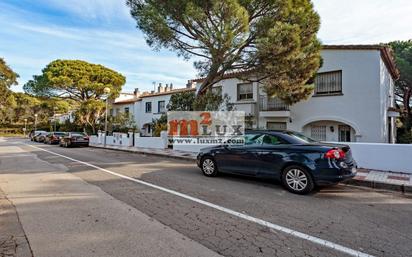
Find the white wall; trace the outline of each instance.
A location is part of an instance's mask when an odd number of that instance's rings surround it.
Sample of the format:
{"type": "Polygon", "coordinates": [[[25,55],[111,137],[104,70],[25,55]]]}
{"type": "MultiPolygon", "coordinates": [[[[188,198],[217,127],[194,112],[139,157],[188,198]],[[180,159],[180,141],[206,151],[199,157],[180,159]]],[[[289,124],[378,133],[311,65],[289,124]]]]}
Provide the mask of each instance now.
{"type": "MultiPolygon", "coordinates": [[[[267,121],[287,121],[287,129],[303,132],[305,125],[318,121],[328,121],[344,123],[352,127],[356,136],[356,140],[360,142],[375,142],[384,143],[388,142],[387,107],[392,106],[390,101],[393,97],[393,81],[381,57],[379,50],[338,50],[324,49],[321,53],[323,60],[323,65],[318,72],[342,71],[342,95],[332,96],[313,96],[290,107],[290,117],[282,115],[270,117],[259,117],[258,127],[264,128],[267,121]]],[[[262,86],[258,91],[258,84],[254,82],[254,99],[249,101],[237,101],[237,84],[243,82],[234,78],[219,81],[215,86],[222,86],[222,93],[228,95],[237,110],[243,110],[256,114],[259,107],[259,95],[265,95],[262,86]]],[[[336,128],[334,139],[338,136],[336,128]]]]}
{"type": "Polygon", "coordinates": [[[147,97],[143,97],[141,101],[136,102],[135,107],[135,120],[138,127],[140,129],[142,128],[144,124],[151,123],[153,119],[157,119],[161,117],[162,113],[158,113],[158,102],[161,101],[165,101],[165,107],[168,104],[171,96],[171,94],[166,94],[168,95],[163,95],[147,97]],[[146,113],[146,103],[151,101],[152,105],[152,111],[148,113],[146,113]]]}
{"type": "Polygon", "coordinates": [[[371,169],[375,169],[379,170],[412,173],[412,144],[390,144],[368,143],[344,143],[349,145],[352,151],[352,154],[357,163],[359,167],[371,169]]]}
{"type": "Polygon", "coordinates": [[[130,103],[126,104],[116,103],[118,104],[113,104],[111,108],[113,109],[113,116],[115,116],[121,113],[125,113],[125,108],[129,108],[129,113],[134,119],[135,113],[134,103],[130,103]]]}
{"type": "Polygon", "coordinates": [[[161,136],[162,137],[140,137],[136,132],[135,137],[135,147],[149,148],[162,149],[166,149],[168,146],[167,138],[167,134],[164,134],[162,131],[161,136]]]}
{"type": "Polygon", "coordinates": [[[357,134],[357,139],[362,142],[386,142],[383,134],[384,126],[384,119],[381,112],[381,83],[380,78],[381,64],[381,59],[379,50],[322,50],[323,65],[319,72],[335,71],[342,70],[342,91],[343,95],[333,96],[315,96],[291,106],[291,116],[292,122],[288,124],[291,130],[301,131],[304,126],[311,122],[321,120],[330,120],[342,122],[347,124],[354,128],[357,134]]]}
{"type": "Polygon", "coordinates": [[[200,145],[180,144],[178,145],[173,145],[173,150],[183,151],[190,152],[199,153],[200,149],[212,146],[216,146],[214,145],[200,145]]]}
{"type": "MultiPolygon", "coordinates": [[[[237,89],[237,85],[240,83],[247,83],[247,82],[240,80],[236,78],[229,78],[231,79],[226,79],[214,85],[214,87],[222,86],[222,96],[227,95],[230,99],[230,103],[234,104],[234,110],[239,111],[244,111],[246,115],[252,115],[255,117],[258,110],[259,99],[258,88],[258,83],[254,82],[252,83],[253,87],[253,99],[249,100],[238,100],[237,89]]],[[[257,127],[256,120],[254,120],[254,126],[252,127],[257,127]]]]}

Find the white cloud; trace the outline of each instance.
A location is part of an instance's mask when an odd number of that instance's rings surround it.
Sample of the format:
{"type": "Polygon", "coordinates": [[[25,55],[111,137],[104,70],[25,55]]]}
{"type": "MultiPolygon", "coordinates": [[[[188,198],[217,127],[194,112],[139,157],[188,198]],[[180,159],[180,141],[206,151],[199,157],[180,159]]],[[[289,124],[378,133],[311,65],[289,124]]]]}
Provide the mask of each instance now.
{"type": "Polygon", "coordinates": [[[324,44],[365,44],[387,42],[395,40],[404,40],[412,38],[412,32],[409,25],[412,24],[412,17],[410,14],[412,10],[412,1],[408,0],[361,0],[347,0],[343,1],[339,0],[314,0],[314,5],[321,17],[321,27],[319,35],[324,44]]]}
{"type": "Polygon", "coordinates": [[[78,17],[86,20],[91,19],[103,20],[106,22],[110,22],[116,19],[133,21],[131,17],[130,18],[129,10],[126,5],[126,0],[69,0],[71,1],[63,0],[41,0],[42,4],[48,5],[64,11],[72,13],[78,17]]]}
{"type": "Polygon", "coordinates": [[[5,13],[0,13],[0,25],[2,29],[0,33],[0,56],[4,56],[13,69],[20,74],[20,85],[14,89],[21,90],[22,85],[33,75],[38,74],[51,61],[57,59],[79,59],[95,63],[100,63],[127,76],[127,82],[123,90],[131,90],[138,85],[143,90],[150,90],[152,81],[167,83],[173,82],[177,86],[183,86],[187,80],[193,78],[196,73],[191,62],[186,62],[167,51],[156,52],[151,50],[146,44],[142,34],[133,25],[128,23],[122,28],[112,28],[108,26],[87,26],[81,27],[55,23],[51,23],[43,17],[30,18],[38,14],[31,15],[26,11],[13,8],[5,13]]]}
{"type": "MultiPolygon", "coordinates": [[[[168,83],[172,82],[177,86],[184,86],[187,80],[196,77],[196,72],[191,61],[187,62],[179,58],[175,54],[165,50],[159,52],[153,51],[146,45],[143,35],[135,27],[135,22],[131,17],[124,0],[36,0],[34,5],[38,5],[38,9],[21,8],[12,1],[0,1],[0,56],[4,56],[13,69],[21,75],[20,84],[24,84],[33,74],[39,74],[46,64],[55,59],[80,59],[95,63],[99,63],[116,70],[127,76],[127,83],[124,89],[130,91],[136,87],[146,90],[151,90],[153,81],[168,83]],[[63,16],[58,18],[57,13],[63,16]]],[[[408,0],[344,0],[313,0],[314,4],[322,19],[321,29],[319,35],[323,42],[329,44],[361,44],[387,42],[392,40],[412,38],[410,27],[412,23],[412,1],[408,0]]]]}

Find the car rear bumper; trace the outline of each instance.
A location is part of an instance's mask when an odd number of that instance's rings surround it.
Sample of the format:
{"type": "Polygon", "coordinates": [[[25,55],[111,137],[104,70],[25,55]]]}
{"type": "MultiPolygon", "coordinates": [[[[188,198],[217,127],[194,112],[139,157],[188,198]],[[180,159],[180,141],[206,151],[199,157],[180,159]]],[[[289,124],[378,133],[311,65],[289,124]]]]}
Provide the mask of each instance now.
{"type": "Polygon", "coordinates": [[[89,142],[71,142],[71,145],[74,146],[88,146],[89,144],[89,142]]]}
{"type": "Polygon", "coordinates": [[[331,185],[346,181],[351,179],[355,177],[357,173],[357,169],[354,167],[346,169],[324,169],[319,172],[316,176],[314,176],[316,185],[331,185]]]}

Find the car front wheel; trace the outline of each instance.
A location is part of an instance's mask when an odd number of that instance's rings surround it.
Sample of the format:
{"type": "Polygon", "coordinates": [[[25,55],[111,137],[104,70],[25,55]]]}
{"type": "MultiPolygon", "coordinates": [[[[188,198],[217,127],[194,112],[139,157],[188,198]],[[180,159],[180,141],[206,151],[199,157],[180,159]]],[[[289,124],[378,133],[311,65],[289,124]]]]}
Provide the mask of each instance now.
{"type": "Polygon", "coordinates": [[[314,184],[313,180],[311,176],[306,170],[301,167],[297,166],[290,166],[285,169],[282,176],[282,183],[287,190],[293,193],[300,194],[307,194],[311,192],[314,188],[314,184]]]}
{"type": "Polygon", "coordinates": [[[212,158],[208,157],[206,157],[202,159],[201,164],[201,169],[204,175],[210,177],[212,177],[217,176],[218,172],[217,167],[215,162],[212,158]]]}

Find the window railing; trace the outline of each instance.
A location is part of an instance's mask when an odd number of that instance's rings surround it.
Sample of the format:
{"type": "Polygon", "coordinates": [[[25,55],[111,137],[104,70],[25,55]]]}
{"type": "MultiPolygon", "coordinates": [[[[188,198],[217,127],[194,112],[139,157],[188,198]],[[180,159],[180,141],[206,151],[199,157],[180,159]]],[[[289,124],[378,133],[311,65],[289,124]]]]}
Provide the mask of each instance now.
{"type": "Polygon", "coordinates": [[[315,78],[315,86],[314,95],[328,95],[341,94],[342,92],[342,72],[340,71],[332,71],[334,72],[330,72],[318,73],[316,77],[315,78]]]}
{"type": "Polygon", "coordinates": [[[289,111],[289,105],[288,105],[278,98],[272,98],[265,96],[261,96],[260,99],[260,111],[289,111]]]}

